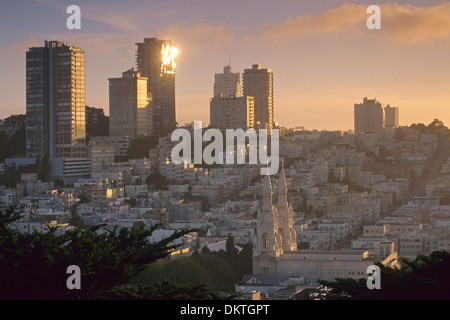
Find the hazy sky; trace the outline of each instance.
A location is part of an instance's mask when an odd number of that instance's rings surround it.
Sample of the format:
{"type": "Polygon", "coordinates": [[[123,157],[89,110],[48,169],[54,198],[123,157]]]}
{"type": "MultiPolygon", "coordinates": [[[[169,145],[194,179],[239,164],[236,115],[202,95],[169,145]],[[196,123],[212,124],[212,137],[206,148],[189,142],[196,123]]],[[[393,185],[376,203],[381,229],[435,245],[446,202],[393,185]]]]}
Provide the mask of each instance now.
{"type": "Polygon", "coordinates": [[[360,102],[366,96],[400,108],[400,125],[420,122],[429,123],[435,118],[441,119],[447,126],[450,122],[450,2],[434,1],[392,1],[240,0],[101,0],[97,1],[17,0],[0,0],[0,119],[15,113],[25,113],[25,53],[30,46],[43,46],[45,40],[60,40],[86,50],[86,105],[103,108],[108,115],[108,78],[121,76],[122,72],[135,66],[135,43],[156,34],[158,38],[173,40],[179,48],[176,88],[177,121],[181,124],[197,120],[209,123],[209,100],[213,94],[214,73],[220,73],[231,58],[232,70],[241,72],[257,63],[274,71],[275,121],[286,127],[303,126],[308,129],[353,129],[353,105],[360,102]],[[81,30],[68,30],[66,7],[74,3],[81,8],[81,30]],[[377,4],[381,9],[381,30],[367,30],[367,6],[377,4]]]}

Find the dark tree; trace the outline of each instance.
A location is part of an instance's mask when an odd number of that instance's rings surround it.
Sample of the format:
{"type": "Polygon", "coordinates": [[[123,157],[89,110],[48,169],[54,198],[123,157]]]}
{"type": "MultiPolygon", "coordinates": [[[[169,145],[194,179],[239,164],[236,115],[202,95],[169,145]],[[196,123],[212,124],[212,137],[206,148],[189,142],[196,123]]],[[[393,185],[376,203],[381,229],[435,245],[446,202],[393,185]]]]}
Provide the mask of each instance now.
{"type": "Polygon", "coordinates": [[[347,278],[334,281],[320,281],[321,284],[331,287],[337,295],[336,297],[340,298],[339,293],[344,292],[349,293],[352,299],[361,300],[369,299],[392,300],[446,300],[450,299],[450,294],[448,290],[450,283],[450,253],[446,251],[437,251],[428,255],[420,255],[414,260],[401,259],[402,266],[400,269],[387,267],[379,263],[375,264],[380,268],[381,274],[381,289],[368,290],[365,279],[356,280],[347,278]]]}
{"type": "Polygon", "coordinates": [[[127,159],[131,159],[148,158],[149,154],[149,149],[156,147],[158,144],[158,140],[155,136],[151,136],[149,137],[138,137],[133,140],[132,139],[131,145],[127,153],[127,159]]]}
{"type": "Polygon", "coordinates": [[[229,256],[229,261],[230,261],[234,260],[237,256],[238,254],[238,250],[235,245],[234,237],[230,234],[228,234],[228,236],[226,240],[226,251],[228,258],[229,256]]]}
{"type": "MultiPolygon", "coordinates": [[[[150,263],[166,257],[178,245],[171,245],[172,241],[192,231],[184,230],[175,232],[169,237],[157,243],[149,243],[148,238],[158,226],[155,226],[149,230],[142,228],[114,228],[109,230],[99,226],[83,230],[75,229],[59,234],[57,228],[50,228],[48,232],[42,233],[21,233],[10,228],[9,224],[19,219],[20,215],[11,208],[0,214],[0,299],[102,299],[117,298],[120,293],[126,291],[128,296],[133,292],[136,297],[150,298],[155,289],[160,295],[163,290],[158,288],[124,289],[130,280],[147,267],[150,263]],[[66,272],[69,265],[78,265],[81,270],[81,290],[69,290],[65,284],[69,276],[66,272]]],[[[185,296],[195,296],[196,291],[184,292],[185,296]]],[[[181,296],[186,287],[179,287],[177,291],[181,296]]],[[[205,289],[196,288],[203,294],[205,289]]]]}
{"type": "Polygon", "coordinates": [[[10,151],[9,138],[8,136],[4,131],[0,132],[0,161],[4,161],[5,159],[5,158],[9,157],[11,152],[10,151]]]}
{"type": "Polygon", "coordinates": [[[109,299],[132,300],[203,300],[220,299],[220,297],[210,292],[205,285],[194,286],[189,284],[181,285],[171,281],[165,280],[156,284],[144,287],[140,286],[135,287],[131,286],[122,286],[114,288],[109,294],[107,298],[109,299]]]}
{"type": "Polygon", "coordinates": [[[11,136],[10,143],[10,148],[9,152],[11,156],[25,156],[26,154],[26,125],[22,124],[16,132],[11,136]]]}
{"type": "Polygon", "coordinates": [[[149,189],[164,190],[168,190],[169,180],[164,176],[157,172],[154,172],[147,177],[145,182],[149,188],[149,189]]]}

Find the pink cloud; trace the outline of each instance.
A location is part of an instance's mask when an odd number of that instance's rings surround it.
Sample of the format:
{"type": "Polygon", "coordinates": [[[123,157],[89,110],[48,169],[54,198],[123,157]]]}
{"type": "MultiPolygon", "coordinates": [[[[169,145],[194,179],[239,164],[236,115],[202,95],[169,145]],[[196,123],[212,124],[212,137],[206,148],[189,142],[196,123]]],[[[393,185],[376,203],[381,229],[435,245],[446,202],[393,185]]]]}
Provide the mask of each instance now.
{"type": "Polygon", "coordinates": [[[352,4],[344,4],[342,6],[321,12],[322,13],[307,16],[301,15],[294,19],[288,19],[282,24],[268,28],[265,34],[271,37],[297,37],[311,34],[337,32],[349,30],[359,24],[361,24],[368,18],[364,6],[352,4]]]}
{"type": "Polygon", "coordinates": [[[207,23],[198,23],[190,27],[179,25],[172,25],[161,33],[161,37],[164,38],[170,39],[179,45],[181,49],[181,54],[185,55],[188,54],[192,54],[201,52],[208,53],[216,52],[225,46],[229,45],[235,38],[234,35],[228,27],[220,25],[214,25],[207,23]]]}
{"type": "Polygon", "coordinates": [[[407,44],[430,43],[450,39],[450,3],[447,2],[439,5],[427,7],[420,7],[409,5],[402,6],[398,5],[385,5],[381,7],[383,28],[386,30],[386,37],[391,41],[398,44],[407,44]]]}
{"type": "Polygon", "coordinates": [[[264,30],[263,35],[272,39],[289,40],[307,35],[336,33],[345,32],[350,32],[357,30],[364,32],[380,32],[385,39],[393,43],[403,45],[407,45],[423,43],[431,43],[450,40],[450,3],[446,2],[439,5],[429,6],[420,6],[389,4],[379,5],[381,12],[381,23],[382,27],[380,31],[370,31],[366,29],[366,20],[370,15],[366,13],[367,5],[347,4],[312,15],[301,15],[296,18],[287,20],[283,23],[275,26],[269,26],[264,30]]]}

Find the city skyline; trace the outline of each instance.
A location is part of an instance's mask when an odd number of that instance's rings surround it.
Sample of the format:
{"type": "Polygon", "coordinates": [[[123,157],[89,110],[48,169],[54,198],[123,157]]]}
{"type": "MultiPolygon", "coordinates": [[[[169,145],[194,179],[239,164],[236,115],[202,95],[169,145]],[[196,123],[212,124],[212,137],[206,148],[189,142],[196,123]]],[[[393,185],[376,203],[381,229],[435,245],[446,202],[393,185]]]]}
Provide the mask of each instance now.
{"type": "Polygon", "coordinates": [[[195,1],[187,3],[178,1],[148,3],[143,1],[135,1],[126,7],[115,1],[89,3],[85,1],[76,1],[81,9],[81,30],[67,30],[66,23],[68,2],[41,0],[20,2],[6,1],[2,3],[1,35],[4,40],[0,47],[1,67],[8,76],[0,80],[2,103],[0,118],[4,118],[11,114],[25,113],[25,68],[23,61],[27,48],[34,46],[41,46],[44,40],[59,40],[84,49],[86,53],[86,104],[104,109],[109,116],[108,79],[134,67],[135,43],[146,37],[169,39],[176,43],[180,52],[177,68],[176,119],[180,125],[193,121],[209,122],[209,105],[215,74],[231,63],[234,72],[242,72],[253,64],[260,64],[274,71],[274,96],[275,122],[284,127],[303,126],[307,129],[349,130],[353,128],[353,105],[364,97],[375,98],[385,104],[395,105],[402,110],[400,126],[419,122],[428,123],[437,117],[446,124],[450,118],[447,101],[449,65],[445,62],[449,52],[450,27],[450,3],[438,1],[412,1],[380,1],[382,30],[367,30],[366,25],[368,1],[329,1],[319,4],[309,1],[298,3],[287,1],[273,3],[263,0],[256,8],[250,0],[239,4],[239,13],[233,3],[195,1]]]}
{"type": "Polygon", "coordinates": [[[115,0],[24,0],[20,3],[4,0],[0,6],[0,67],[4,74],[0,79],[0,201],[0,299],[111,300],[217,301],[219,308],[171,305],[166,309],[179,315],[280,315],[271,301],[318,300],[358,300],[449,299],[450,271],[450,133],[449,86],[450,2],[429,1],[426,6],[415,0],[373,4],[359,1],[233,0],[227,2],[215,0],[132,0],[126,3],[115,0]]]}

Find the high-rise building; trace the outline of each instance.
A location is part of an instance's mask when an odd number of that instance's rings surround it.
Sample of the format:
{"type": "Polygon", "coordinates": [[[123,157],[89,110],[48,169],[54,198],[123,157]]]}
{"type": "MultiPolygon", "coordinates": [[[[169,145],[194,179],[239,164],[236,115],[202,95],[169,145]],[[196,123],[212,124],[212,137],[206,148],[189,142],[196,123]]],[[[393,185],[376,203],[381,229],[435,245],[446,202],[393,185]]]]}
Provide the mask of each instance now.
{"type": "Polygon", "coordinates": [[[397,107],[392,107],[388,104],[385,108],[385,124],[386,128],[397,128],[399,125],[399,108],[397,107]]]}
{"type": "Polygon", "coordinates": [[[139,136],[149,136],[152,132],[152,126],[151,113],[152,109],[151,102],[151,95],[148,94],[147,78],[143,76],[133,68],[122,73],[122,78],[109,78],[109,98],[110,118],[109,122],[110,126],[109,130],[110,136],[121,137],[126,136],[133,139],[139,136]]]}
{"type": "Polygon", "coordinates": [[[365,97],[362,103],[354,105],[354,118],[355,134],[359,135],[368,134],[395,133],[394,129],[399,126],[399,107],[392,107],[388,104],[386,107],[376,99],[369,99],[365,97]]]}
{"type": "Polygon", "coordinates": [[[366,96],[363,100],[363,103],[354,105],[354,116],[355,134],[381,134],[385,126],[385,109],[382,103],[381,103],[376,99],[368,99],[366,96]]]}
{"type": "Polygon", "coordinates": [[[258,64],[254,64],[251,69],[245,69],[243,75],[243,92],[244,96],[250,96],[254,97],[255,115],[255,129],[268,129],[269,134],[274,126],[274,102],[273,79],[273,73],[271,69],[264,69],[258,64]]]}
{"type": "Polygon", "coordinates": [[[246,129],[254,127],[254,97],[243,97],[241,88],[240,73],[233,73],[231,70],[231,66],[225,66],[223,73],[215,73],[214,92],[214,96],[210,101],[210,126],[223,130],[230,129],[246,129]]]}
{"type": "Polygon", "coordinates": [[[215,97],[210,100],[210,126],[216,128],[223,130],[230,129],[246,129],[254,127],[254,97],[222,97],[215,97]]]}
{"type": "Polygon", "coordinates": [[[233,73],[230,66],[225,66],[222,73],[215,73],[214,92],[214,97],[238,97],[242,96],[241,76],[239,72],[233,73]]]}
{"type": "Polygon", "coordinates": [[[178,51],[176,45],[169,40],[161,40],[157,38],[145,38],[144,42],[136,43],[137,47],[136,56],[137,71],[140,71],[142,77],[148,78],[147,87],[148,92],[151,93],[153,101],[153,135],[160,137],[168,134],[176,128],[175,91],[176,60],[178,51]]]}
{"type": "Polygon", "coordinates": [[[44,157],[57,158],[82,158],[86,156],[85,92],[85,52],[81,49],[59,41],[45,41],[45,46],[29,48],[26,55],[26,155],[30,158],[44,157]]]}

